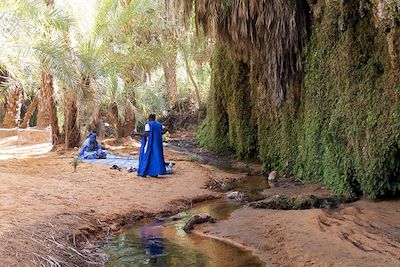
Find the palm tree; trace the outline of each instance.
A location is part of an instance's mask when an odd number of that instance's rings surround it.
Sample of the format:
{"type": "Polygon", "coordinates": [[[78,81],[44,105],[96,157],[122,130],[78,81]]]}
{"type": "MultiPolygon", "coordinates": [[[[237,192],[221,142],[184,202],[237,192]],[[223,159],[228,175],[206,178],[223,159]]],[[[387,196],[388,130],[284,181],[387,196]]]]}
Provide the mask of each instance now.
{"type": "Polygon", "coordinates": [[[26,112],[25,113],[22,123],[20,124],[20,128],[27,128],[29,124],[31,118],[35,111],[38,107],[38,104],[39,94],[37,93],[31,102],[26,112]]]}
{"type": "Polygon", "coordinates": [[[116,128],[118,137],[128,136],[135,127],[135,116],[133,104],[137,104],[135,94],[136,87],[147,80],[142,78],[148,75],[151,71],[159,67],[169,56],[170,48],[169,44],[163,43],[159,37],[168,25],[164,25],[162,13],[158,2],[146,0],[121,2],[116,0],[100,1],[92,30],[89,36],[85,36],[87,42],[82,42],[82,51],[86,55],[84,59],[91,59],[95,64],[83,64],[85,71],[90,80],[95,82],[97,89],[103,92],[102,97],[95,100],[101,103],[100,108],[94,109],[90,116],[93,120],[88,124],[92,127],[98,125],[99,116],[104,116],[116,128]]]}
{"type": "Polygon", "coordinates": [[[78,118],[78,114],[77,95],[71,92],[71,90],[65,90],[64,95],[64,102],[63,106],[64,114],[64,123],[63,128],[64,138],[64,142],[67,148],[71,148],[78,147],[81,140],[81,135],[79,122],[78,118]]]}
{"type": "Polygon", "coordinates": [[[169,103],[171,107],[176,100],[177,92],[177,81],[176,77],[177,61],[177,48],[175,44],[177,35],[177,31],[178,29],[176,23],[177,23],[174,11],[172,5],[171,1],[164,1],[164,19],[166,23],[169,23],[170,27],[164,31],[162,36],[165,42],[172,41],[171,51],[170,58],[163,63],[163,67],[164,75],[166,83],[166,87],[169,103]]]}
{"type": "MultiPolygon", "coordinates": [[[[59,132],[57,119],[53,85],[54,79],[51,73],[54,72],[66,74],[66,72],[59,71],[67,69],[62,51],[65,47],[63,40],[59,37],[69,30],[70,20],[58,10],[49,7],[39,1],[15,1],[5,0],[0,3],[0,17],[2,24],[2,53],[0,58],[0,62],[6,66],[11,75],[21,83],[23,88],[28,88],[35,84],[39,83],[40,91],[38,101],[38,127],[46,127],[51,124],[53,139],[55,142],[59,142],[59,132]]],[[[8,105],[13,110],[15,105],[8,105]]],[[[25,121],[30,120],[27,117],[25,121]]]]}
{"type": "Polygon", "coordinates": [[[7,128],[14,128],[18,126],[21,106],[22,93],[23,93],[22,85],[20,83],[16,82],[11,88],[10,86],[9,95],[7,99],[7,105],[6,112],[2,126],[2,127],[7,128]]]}
{"type": "Polygon", "coordinates": [[[183,5],[185,22],[189,24],[194,12],[196,27],[203,30],[209,36],[214,37],[218,41],[227,45],[235,57],[255,66],[254,72],[259,76],[260,86],[264,87],[264,91],[271,90],[271,92],[265,92],[265,98],[272,94],[271,103],[267,103],[279,107],[285,99],[287,91],[296,81],[296,77],[302,73],[302,51],[306,44],[308,36],[307,29],[307,4],[303,1],[296,0],[290,1],[283,0],[259,1],[238,0],[232,1],[214,1],[174,0],[178,5],[183,5]]]}
{"type": "Polygon", "coordinates": [[[64,141],[68,148],[77,146],[83,131],[97,128],[100,116],[105,114],[117,130],[119,137],[126,136],[135,126],[136,117],[134,104],[142,108],[144,104],[136,101],[137,92],[143,93],[143,77],[171,61],[171,55],[176,55],[176,40],[163,40],[160,36],[169,31],[173,25],[165,23],[165,17],[158,0],[140,0],[136,1],[102,0],[98,1],[93,23],[79,28],[79,20],[82,16],[76,15],[64,1],[51,1],[5,0],[0,3],[0,20],[4,26],[0,31],[0,60],[25,90],[38,91],[21,125],[26,127],[33,112],[38,109],[38,127],[47,127],[50,123],[54,141],[58,143],[64,141]],[[62,128],[64,136],[61,140],[56,113],[57,105],[63,108],[64,124],[62,128]],[[56,84],[59,89],[55,92],[56,84]]]}

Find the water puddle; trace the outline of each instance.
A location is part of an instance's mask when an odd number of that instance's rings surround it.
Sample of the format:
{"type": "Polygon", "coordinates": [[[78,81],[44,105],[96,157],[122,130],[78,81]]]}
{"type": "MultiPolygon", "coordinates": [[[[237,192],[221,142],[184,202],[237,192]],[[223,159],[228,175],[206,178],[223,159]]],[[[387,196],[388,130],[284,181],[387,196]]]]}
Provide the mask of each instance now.
{"type": "MultiPolygon", "coordinates": [[[[150,220],[141,222],[129,229],[124,233],[110,241],[105,249],[110,261],[105,266],[142,266],[191,266],[196,267],[213,266],[224,267],[265,266],[265,264],[250,252],[224,242],[184,232],[182,229],[186,221],[194,214],[203,213],[207,213],[219,220],[228,219],[231,213],[242,206],[241,202],[224,199],[219,199],[205,202],[195,206],[189,210],[168,218],[157,220],[150,220]]],[[[237,184],[235,190],[251,193],[260,191],[268,185],[263,177],[255,177],[249,176],[248,179],[237,184]]]]}
{"type": "Polygon", "coordinates": [[[263,190],[266,189],[270,188],[270,185],[269,185],[266,177],[260,176],[247,176],[246,179],[236,182],[233,186],[232,184],[233,190],[230,191],[234,191],[241,192],[245,195],[244,196],[243,200],[250,202],[265,199],[265,197],[262,193],[263,190]]]}

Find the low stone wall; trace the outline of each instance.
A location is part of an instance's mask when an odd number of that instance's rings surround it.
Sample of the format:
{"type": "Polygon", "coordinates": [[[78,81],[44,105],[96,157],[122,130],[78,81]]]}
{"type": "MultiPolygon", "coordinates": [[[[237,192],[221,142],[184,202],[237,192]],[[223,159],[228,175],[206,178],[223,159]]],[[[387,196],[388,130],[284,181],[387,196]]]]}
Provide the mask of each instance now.
{"type": "Polygon", "coordinates": [[[49,128],[45,129],[38,129],[34,128],[20,129],[16,128],[10,129],[0,128],[0,138],[5,138],[10,137],[17,136],[17,140],[18,144],[32,144],[47,143],[51,143],[52,139],[51,135],[51,131],[49,128]]]}
{"type": "Polygon", "coordinates": [[[26,129],[19,129],[18,132],[18,143],[22,144],[29,143],[50,143],[52,142],[51,131],[50,129],[42,129],[28,128],[26,129]]]}
{"type": "Polygon", "coordinates": [[[8,137],[15,136],[18,134],[18,128],[7,129],[5,128],[0,128],[0,138],[4,138],[8,137]]]}

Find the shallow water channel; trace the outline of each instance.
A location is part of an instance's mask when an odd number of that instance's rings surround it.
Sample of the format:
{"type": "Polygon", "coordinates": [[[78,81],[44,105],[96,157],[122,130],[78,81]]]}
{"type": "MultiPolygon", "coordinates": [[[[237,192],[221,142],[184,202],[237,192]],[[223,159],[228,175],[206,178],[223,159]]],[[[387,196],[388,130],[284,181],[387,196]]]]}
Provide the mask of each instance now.
{"type": "MultiPolygon", "coordinates": [[[[221,241],[189,233],[185,233],[182,229],[186,222],[190,218],[192,214],[205,213],[209,214],[218,220],[228,219],[232,212],[242,207],[242,202],[225,199],[219,199],[205,202],[196,205],[188,211],[182,212],[172,217],[159,220],[151,219],[139,222],[138,224],[134,225],[125,232],[110,241],[105,250],[109,259],[106,266],[185,266],[202,267],[206,266],[231,267],[253,266],[256,267],[266,265],[250,252],[221,241]]],[[[259,191],[268,187],[264,177],[254,176],[248,176],[246,180],[235,185],[234,191],[245,191],[245,198],[254,199],[259,197],[259,191]]]]}

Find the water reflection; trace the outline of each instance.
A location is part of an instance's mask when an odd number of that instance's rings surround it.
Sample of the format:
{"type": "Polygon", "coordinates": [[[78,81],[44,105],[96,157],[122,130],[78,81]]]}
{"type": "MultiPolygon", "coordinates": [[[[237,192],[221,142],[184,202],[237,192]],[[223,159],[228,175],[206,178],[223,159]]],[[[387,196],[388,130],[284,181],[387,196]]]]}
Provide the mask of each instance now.
{"type": "Polygon", "coordinates": [[[149,258],[149,262],[153,263],[153,264],[157,265],[158,263],[163,264],[163,256],[165,256],[164,251],[164,240],[162,236],[162,226],[160,220],[157,220],[152,223],[146,223],[142,226],[140,231],[142,246],[145,248],[146,254],[149,258]]]}
{"type": "Polygon", "coordinates": [[[197,251],[187,248],[181,246],[164,237],[164,231],[169,228],[157,221],[150,223],[145,223],[142,227],[138,226],[131,229],[122,235],[111,241],[106,248],[106,252],[109,258],[106,266],[113,267],[117,266],[124,267],[142,267],[147,266],[151,267],[186,266],[192,266],[196,267],[207,266],[207,258],[197,251]]]}
{"type": "Polygon", "coordinates": [[[243,192],[244,194],[244,200],[249,202],[254,201],[256,201],[264,199],[266,197],[262,194],[262,190],[270,188],[270,186],[268,182],[266,177],[260,176],[249,176],[245,179],[237,182],[234,186],[234,190],[236,191],[243,192]]]}
{"type": "MultiPolygon", "coordinates": [[[[193,234],[186,234],[182,229],[185,219],[177,221],[157,222],[148,222],[130,229],[125,233],[110,242],[106,250],[109,260],[106,266],[119,266],[123,267],[127,266],[138,267],[146,266],[157,267],[179,267],[183,266],[204,267],[210,266],[223,267],[266,266],[260,260],[249,252],[236,247],[221,241],[203,237],[193,234]]],[[[189,217],[189,212],[186,217],[189,217]]]]}
{"type": "Polygon", "coordinates": [[[191,209],[190,214],[203,213],[209,214],[213,217],[218,220],[225,220],[229,218],[232,213],[243,205],[242,203],[234,201],[228,201],[224,199],[219,199],[215,200],[207,201],[207,203],[200,204],[195,206],[191,209]]]}
{"type": "Polygon", "coordinates": [[[268,183],[267,178],[263,176],[247,176],[246,179],[239,181],[235,186],[235,190],[242,191],[254,191],[266,189],[270,187],[268,183]]]}
{"type": "MultiPolygon", "coordinates": [[[[165,220],[145,221],[131,228],[123,234],[110,241],[106,249],[109,260],[106,266],[119,266],[123,267],[127,266],[138,267],[146,266],[157,267],[178,267],[182,266],[205,267],[211,266],[222,267],[239,267],[252,266],[254,267],[265,266],[265,264],[248,251],[246,251],[221,241],[192,234],[185,233],[182,229],[185,223],[193,214],[200,213],[207,213],[219,220],[228,219],[233,211],[241,207],[243,203],[221,199],[219,200],[210,201],[195,206],[190,210],[179,214],[173,217],[181,219],[175,220],[165,220]]],[[[268,187],[267,180],[263,177],[250,177],[236,186],[238,190],[257,193],[264,188],[268,187]]]]}

